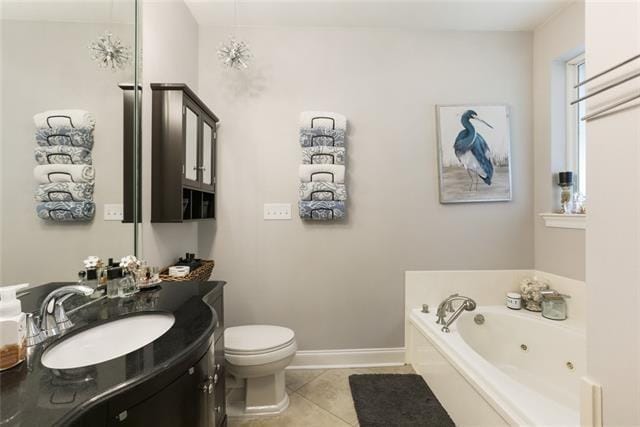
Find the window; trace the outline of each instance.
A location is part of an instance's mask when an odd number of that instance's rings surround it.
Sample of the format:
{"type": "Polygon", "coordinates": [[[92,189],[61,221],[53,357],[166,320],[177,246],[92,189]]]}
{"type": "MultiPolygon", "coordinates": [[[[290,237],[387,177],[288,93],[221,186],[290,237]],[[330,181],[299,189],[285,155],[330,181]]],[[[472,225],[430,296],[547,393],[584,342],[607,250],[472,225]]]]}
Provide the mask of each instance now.
{"type": "Polygon", "coordinates": [[[581,86],[575,89],[575,86],[585,80],[585,60],[584,53],[566,62],[567,109],[567,127],[566,125],[567,136],[566,169],[574,172],[574,191],[579,192],[586,195],[586,129],[585,122],[580,119],[586,114],[585,100],[571,106],[571,102],[578,98],[583,97],[586,93],[585,87],[581,86]]]}

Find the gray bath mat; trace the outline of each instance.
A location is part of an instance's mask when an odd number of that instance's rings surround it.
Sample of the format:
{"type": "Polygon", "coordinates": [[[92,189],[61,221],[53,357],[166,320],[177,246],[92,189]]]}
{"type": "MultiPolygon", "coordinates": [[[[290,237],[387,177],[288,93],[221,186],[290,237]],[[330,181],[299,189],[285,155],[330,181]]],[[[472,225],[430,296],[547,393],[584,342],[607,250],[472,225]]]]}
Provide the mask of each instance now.
{"type": "Polygon", "coordinates": [[[445,410],[440,404],[421,376],[413,374],[361,374],[349,376],[349,381],[360,427],[386,427],[397,426],[446,427],[455,425],[445,410]]]}

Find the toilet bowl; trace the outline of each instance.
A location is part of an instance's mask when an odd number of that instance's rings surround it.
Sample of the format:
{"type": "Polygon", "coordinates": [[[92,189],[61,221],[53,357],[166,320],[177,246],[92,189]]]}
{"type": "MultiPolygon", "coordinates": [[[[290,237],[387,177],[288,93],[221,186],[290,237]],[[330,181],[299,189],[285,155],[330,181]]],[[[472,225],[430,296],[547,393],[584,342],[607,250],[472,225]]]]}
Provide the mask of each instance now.
{"type": "Polygon", "coordinates": [[[290,329],[284,327],[267,325],[247,325],[227,328],[224,333],[225,343],[225,357],[227,370],[234,377],[236,384],[244,389],[243,394],[244,400],[234,401],[229,402],[228,412],[230,416],[278,414],[288,408],[289,400],[285,387],[284,369],[288,366],[294,356],[297,349],[294,332],[290,329]]]}

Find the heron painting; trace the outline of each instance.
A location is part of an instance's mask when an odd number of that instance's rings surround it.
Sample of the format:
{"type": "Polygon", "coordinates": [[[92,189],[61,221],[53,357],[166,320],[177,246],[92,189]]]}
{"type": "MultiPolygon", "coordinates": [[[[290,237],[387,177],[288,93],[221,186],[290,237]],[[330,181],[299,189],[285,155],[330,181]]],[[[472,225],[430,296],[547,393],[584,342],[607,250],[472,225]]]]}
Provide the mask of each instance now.
{"type": "Polygon", "coordinates": [[[511,200],[511,171],[509,115],[507,107],[503,105],[451,105],[453,106],[437,106],[440,188],[440,203],[484,202],[507,201],[511,200]]]}

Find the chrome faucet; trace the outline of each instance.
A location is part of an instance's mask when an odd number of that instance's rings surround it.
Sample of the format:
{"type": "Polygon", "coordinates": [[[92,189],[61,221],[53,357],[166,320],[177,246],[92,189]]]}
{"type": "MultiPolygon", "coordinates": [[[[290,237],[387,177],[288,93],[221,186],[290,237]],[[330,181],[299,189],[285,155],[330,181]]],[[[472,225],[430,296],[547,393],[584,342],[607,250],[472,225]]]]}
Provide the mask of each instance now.
{"type": "Polygon", "coordinates": [[[47,295],[40,307],[38,319],[34,318],[33,312],[27,315],[27,345],[32,346],[41,343],[50,337],[57,335],[73,326],[66,314],[63,304],[70,296],[77,294],[87,296],[91,295],[95,291],[91,287],[80,285],[70,285],[61,287],[54,290],[47,295]]]}
{"type": "Polygon", "coordinates": [[[470,298],[456,294],[453,294],[445,299],[438,307],[437,312],[437,324],[442,324],[443,326],[441,330],[446,333],[450,332],[449,326],[460,316],[463,311],[474,311],[477,305],[474,300],[470,298]],[[452,303],[455,301],[462,301],[462,304],[456,309],[448,320],[446,319],[446,315],[449,309],[453,309],[452,303]]]}

